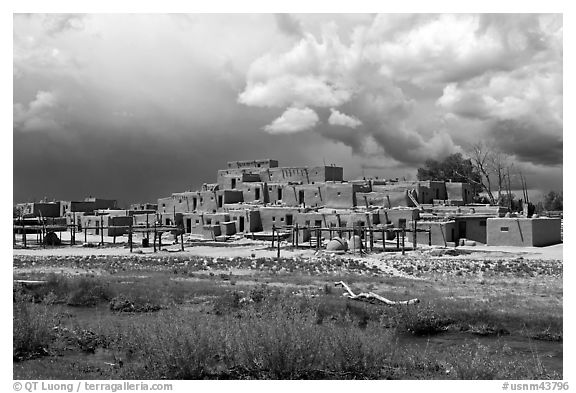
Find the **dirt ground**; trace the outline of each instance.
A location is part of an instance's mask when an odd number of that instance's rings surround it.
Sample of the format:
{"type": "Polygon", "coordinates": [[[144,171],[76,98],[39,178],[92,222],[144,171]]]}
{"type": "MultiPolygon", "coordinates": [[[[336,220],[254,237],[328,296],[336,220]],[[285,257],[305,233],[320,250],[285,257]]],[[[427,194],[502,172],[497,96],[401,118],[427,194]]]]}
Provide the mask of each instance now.
{"type": "MultiPolygon", "coordinates": [[[[531,260],[563,260],[563,243],[546,247],[499,247],[479,245],[449,249],[436,246],[419,245],[416,251],[407,251],[406,256],[419,257],[441,255],[444,250],[456,250],[457,255],[451,253],[454,257],[466,259],[499,259],[520,258],[531,260]]],[[[172,240],[164,239],[162,249],[154,255],[160,256],[166,255],[220,257],[250,257],[265,258],[276,257],[277,251],[270,248],[270,242],[241,239],[219,244],[214,242],[205,245],[201,242],[185,243],[185,251],[181,251],[180,244],[171,244],[172,240]]],[[[71,246],[49,247],[43,248],[35,243],[35,235],[28,235],[28,248],[14,248],[13,256],[117,256],[130,255],[127,237],[118,237],[113,245],[113,237],[104,237],[105,246],[101,247],[97,246],[100,241],[100,236],[94,235],[87,235],[87,241],[95,247],[85,247],[81,245],[71,246]]],[[[362,258],[349,251],[346,256],[365,260],[369,262],[391,258],[398,258],[401,252],[376,252],[362,258]]],[[[282,246],[281,257],[310,257],[316,255],[316,250],[303,248],[294,250],[282,246]]],[[[135,254],[150,255],[155,254],[152,247],[140,248],[141,238],[135,238],[133,250],[135,254]]],[[[70,234],[65,232],[61,236],[64,243],[69,242],[70,234]]],[[[84,237],[80,235],[76,239],[83,241],[84,237]]]]}

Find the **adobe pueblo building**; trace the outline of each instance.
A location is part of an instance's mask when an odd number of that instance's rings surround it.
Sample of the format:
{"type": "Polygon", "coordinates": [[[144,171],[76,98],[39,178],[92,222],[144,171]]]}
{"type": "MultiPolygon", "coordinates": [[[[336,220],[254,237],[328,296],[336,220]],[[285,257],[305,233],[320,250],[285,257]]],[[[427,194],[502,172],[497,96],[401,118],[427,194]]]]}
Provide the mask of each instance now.
{"type": "Polygon", "coordinates": [[[519,216],[510,213],[503,207],[472,203],[474,192],[472,184],[440,181],[414,181],[384,180],[379,178],[345,181],[342,166],[298,167],[280,167],[275,159],[228,162],[227,168],[218,171],[216,183],[203,185],[200,190],[174,193],[168,197],[158,199],[157,211],[158,219],[162,225],[176,225],[191,237],[214,239],[241,234],[253,238],[270,238],[273,232],[303,242],[327,243],[334,237],[346,239],[356,235],[363,241],[371,241],[393,240],[408,232],[413,243],[449,246],[482,244],[520,246],[545,246],[561,242],[561,219],[519,216]]]}

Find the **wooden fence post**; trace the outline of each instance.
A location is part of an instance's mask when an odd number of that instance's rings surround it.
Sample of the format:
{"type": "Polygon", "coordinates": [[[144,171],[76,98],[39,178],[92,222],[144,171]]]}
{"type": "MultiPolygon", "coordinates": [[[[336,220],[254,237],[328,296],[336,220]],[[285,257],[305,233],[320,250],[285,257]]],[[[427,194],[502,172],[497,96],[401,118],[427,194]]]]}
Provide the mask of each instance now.
{"type": "Polygon", "coordinates": [[[26,232],[25,225],[24,221],[22,221],[22,225],[23,241],[23,246],[25,249],[27,245],[26,244],[26,232]]]}
{"type": "Polygon", "coordinates": [[[402,230],[402,255],[405,255],[405,232],[406,234],[404,227],[402,230]]]}
{"type": "Polygon", "coordinates": [[[296,225],[296,248],[300,247],[299,246],[299,227],[297,223],[296,225]]]}
{"type": "Polygon", "coordinates": [[[154,254],[156,251],[156,244],[157,238],[156,221],[154,224],[154,231],[153,246],[154,254]]]}
{"type": "Polygon", "coordinates": [[[386,233],[384,227],[382,230],[382,236],[383,248],[383,252],[386,252],[386,233]]]}
{"type": "Polygon", "coordinates": [[[417,225],[416,220],[413,220],[413,250],[416,250],[417,246],[417,225]]]}
{"type": "Polygon", "coordinates": [[[181,250],[184,251],[184,245],[183,236],[183,232],[180,233],[180,234],[181,250]]]}
{"type": "Polygon", "coordinates": [[[277,242],[277,260],[280,260],[280,231],[277,230],[276,232],[278,237],[277,242]]]}
{"type": "Polygon", "coordinates": [[[431,228],[428,231],[428,245],[430,246],[432,245],[432,241],[431,228]]]}
{"type": "MultiPolygon", "coordinates": [[[[129,230],[128,234],[130,250],[131,254],[133,250],[133,245],[132,228],[132,223],[130,223],[129,225],[128,232],[129,230]]],[[[115,239],[115,236],[114,237],[115,239]]]]}
{"type": "Polygon", "coordinates": [[[101,244],[103,247],[104,243],[104,230],[103,221],[103,217],[101,214],[100,219],[100,224],[101,240],[101,244]]]}
{"type": "Polygon", "coordinates": [[[271,246],[272,250],[274,248],[275,232],[275,226],[273,223],[272,232],[272,241],[271,246]]]}

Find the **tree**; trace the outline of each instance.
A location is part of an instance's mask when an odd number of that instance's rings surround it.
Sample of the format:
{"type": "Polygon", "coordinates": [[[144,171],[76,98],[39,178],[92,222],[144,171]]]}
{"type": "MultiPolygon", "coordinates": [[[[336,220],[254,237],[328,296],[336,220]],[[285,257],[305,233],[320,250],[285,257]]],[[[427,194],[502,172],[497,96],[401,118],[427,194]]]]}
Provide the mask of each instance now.
{"type": "Polygon", "coordinates": [[[549,193],[544,196],[543,208],[547,211],[563,211],[563,192],[558,193],[554,191],[550,191],[549,193]]]}
{"type": "Polygon", "coordinates": [[[489,145],[483,142],[477,142],[470,147],[469,154],[474,165],[480,175],[480,181],[478,185],[486,192],[491,204],[512,207],[510,203],[514,199],[510,197],[511,188],[511,172],[514,173],[514,166],[509,155],[497,149],[497,147],[489,145]],[[493,192],[493,187],[497,192],[497,197],[495,198],[493,192]]]}
{"type": "Polygon", "coordinates": [[[425,166],[422,168],[418,168],[417,176],[418,180],[428,180],[449,181],[475,183],[480,183],[481,177],[470,159],[465,159],[461,153],[456,153],[446,157],[443,161],[439,161],[430,159],[425,162],[425,166]]]}

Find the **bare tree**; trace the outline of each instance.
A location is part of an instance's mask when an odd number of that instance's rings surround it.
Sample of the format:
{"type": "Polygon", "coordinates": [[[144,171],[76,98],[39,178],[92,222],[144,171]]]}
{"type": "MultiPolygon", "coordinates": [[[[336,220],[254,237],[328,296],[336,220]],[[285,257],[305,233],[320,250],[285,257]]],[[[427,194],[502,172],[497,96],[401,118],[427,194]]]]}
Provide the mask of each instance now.
{"type": "Polygon", "coordinates": [[[510,156],[495,147],[480,141],[471,146],[469,154],[473,163],[481,177],[480,186],[486,192],[491,204],[502,204],[505,200],[509,201],[511,197],[510,184],[510,173],[513,166],[510,156]],[[495,199],[493,192],[493,187],[497,193],[497,197],[495,199]]]}
{"type": "Polygon", "coordinates": [[[489,148],[484,142],[479,142],[471,146],[471,152],[470,150],[471,159],[478,171],[481,175],[481,180],[479,184],[484,190],[487,194],[491,204],[497,204],[493,196],[491,186],[491,181],[490,177],[491,173],[491,153],[489,148]]]}

